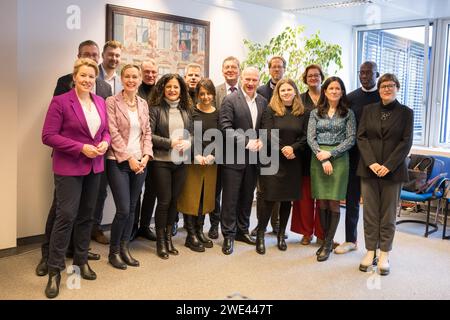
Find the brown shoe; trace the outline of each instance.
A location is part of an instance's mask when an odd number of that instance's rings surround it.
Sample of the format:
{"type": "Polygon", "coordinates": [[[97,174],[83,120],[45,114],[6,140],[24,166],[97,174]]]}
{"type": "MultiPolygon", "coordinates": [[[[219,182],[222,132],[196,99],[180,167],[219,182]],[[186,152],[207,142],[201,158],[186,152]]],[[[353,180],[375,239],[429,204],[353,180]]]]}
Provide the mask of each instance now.
{"type": "Polygon", "coordinates": [[[302,238],[300,243],[303,245],[308,245],[310,244],[312,240],[312,236],[308,236],[304,235],[303,238],[302,238]]]}
{"type": "Polygon", "coordinates": [[[333,241],[333,250],[340,245],[338,242],[333,241]]]}
{"type": "Polygon", "coordinates": [[[101,244],[105,244],[105,245],[109,244],[109,240],[104,234],[102,230],[96,229],[95,231],[94,229],[91,235],[91,239],[101,244]]]}

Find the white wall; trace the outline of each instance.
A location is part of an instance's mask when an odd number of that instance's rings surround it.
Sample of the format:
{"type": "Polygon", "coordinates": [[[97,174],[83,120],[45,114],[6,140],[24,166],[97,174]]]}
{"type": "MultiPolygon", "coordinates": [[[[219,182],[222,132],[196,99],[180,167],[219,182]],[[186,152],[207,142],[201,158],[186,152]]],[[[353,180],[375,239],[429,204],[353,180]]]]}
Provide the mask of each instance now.
{"type": "MultiPolygon", "coordinates": [[[[0,28],[0,43],[2,43],[2,48],[0,51],[0,76],[0,105],[1,109],[0,124],[0,135],[2,137],[2,148],[0,160],[0,198],[1,210],[0,214],[1,218],[0,229],[0,250],[15,247],[17,235],[17,135],[17,115],[18,111],[17,92],[17,8],[16,1],[0,2],[0,4],[0,20],[2,23],[2,28],[0,28]]],[[[31,162],[26,165],[33,165],[31,162]]]]}
{"type": "MultiPolygon", "coordinates": [[[[50,157],[50,149],[42,145],[40,135],[45,113],[58,77],[69,72],[76,57],[78,44],[83,40],[91,39],[102,45],[105,39],[105,29],[106,3],[211,21],[210,58],[210,77],[217,83],[222,82],[221,69],[222,60],[227,56],[234,55],[241,59],[245,56],[243,38],[259,42],[266,41],[284,29],[287,25],[308,24],[313,26],[306,31],[313,33],[319,28],[324,38],[347,47],[344,51],[344,55],[350,55],[351,28],[305,17],[298,17],[272,9],[236,2],[233,9],[212,6],[200,1],[190,0],[94,0],[38,0],[18,0],[19,8],[18,67],[19,71],[18,102],[19,129],[18,140],[18,209],[17,213],[18,227],[18,237],[26,237],[43,233],[47,214],[51,201],[53,188],[50,157]],[[72,31],[66,28],[66,10],[69,5],[78,5],[81,10],[81,29],[72,31]]],[[[105,209],[104,223],[111,223],[114,207],[110,196],[105,209]]],[[[343,70],[343,79],[349,78],[343,70]]],[[[344,56],[344,65],[348,65],[344,56]]]]}

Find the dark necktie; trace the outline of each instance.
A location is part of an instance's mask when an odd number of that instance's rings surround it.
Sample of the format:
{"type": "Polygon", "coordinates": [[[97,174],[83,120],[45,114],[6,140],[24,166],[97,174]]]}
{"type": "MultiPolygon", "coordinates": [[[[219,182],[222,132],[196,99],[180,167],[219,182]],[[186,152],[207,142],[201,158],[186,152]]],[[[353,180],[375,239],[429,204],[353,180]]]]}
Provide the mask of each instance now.
{"type": "Polygon", "coordinates": [[[235,92],[237,89],[236,87],[232,86],[231,86],[229,90],[230,90],[231,93],[235,92]]]}

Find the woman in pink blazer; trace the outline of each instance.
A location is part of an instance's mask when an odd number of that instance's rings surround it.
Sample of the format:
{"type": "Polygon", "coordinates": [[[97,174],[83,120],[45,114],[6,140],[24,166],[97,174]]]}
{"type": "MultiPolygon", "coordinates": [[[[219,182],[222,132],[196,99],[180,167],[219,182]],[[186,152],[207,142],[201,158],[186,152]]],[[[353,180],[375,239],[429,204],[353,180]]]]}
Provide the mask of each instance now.
{"type": "Polygon", "coordinates": [[[149,110],[146,101],[136,95],[141,82],[141,71],[139,66],[129,64],[124,66],[121,72],[121,78],[124,89],[115,96],[108,97],[106,101],[109,125],[111,136],[111,147],[107,154],[107,176],[116,206],[116,214],[112,223],[111,232],[110,250],[108,260],[113,267],[124,270],[129,266],[139,267],[139,262],[130,255],[129,245],[134,219],[135,210],[147,172],[146,166],[149,160],[153,159],[151,132],[149,118],[149,110]]]}
{"type": "Polygon", "coordinates": [[[56,200],[57,204],[55,222],[52,230],[48,263],[49,271],[49,278],[45,292],[47,298],[54,298],[59,294],[60,278],[60,272],[65,269],[65,255],[73,228],[74,253],[73,264],[79,267],[82,278],[89,280],[96,280],[96,273],[88,266],[87,256],[93,219],[93,214],[97,198],[100,179],[99,173],[104,172],[104,162],[103,157],[108,148],[110,140],[108,129],[106,110],[104,100],[91,92],[94,86],[98,70],[97,64],[91,59],[83,58],[75,62],[73,74],[75,88],[67,93],[54,97],[51,102],[44,123],[42,134],[43,143],[53,148],[53,166],[56,200]]]}

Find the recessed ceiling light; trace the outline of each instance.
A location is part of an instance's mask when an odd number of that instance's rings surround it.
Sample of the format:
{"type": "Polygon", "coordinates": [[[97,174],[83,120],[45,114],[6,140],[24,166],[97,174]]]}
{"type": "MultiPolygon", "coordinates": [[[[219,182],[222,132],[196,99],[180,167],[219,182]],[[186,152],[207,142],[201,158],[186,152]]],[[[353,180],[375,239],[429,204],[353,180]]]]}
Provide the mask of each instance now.
{"type": "Polygon", "coordinates": [[[289,12],[296,13],[312,10],[317,9],[325,9],[340,8],[344,8],[374,3],[374,1],[372,0],[346,0],[344,1],[334,2],[326,4],[312,6],[288,10],[289,12]]]}

